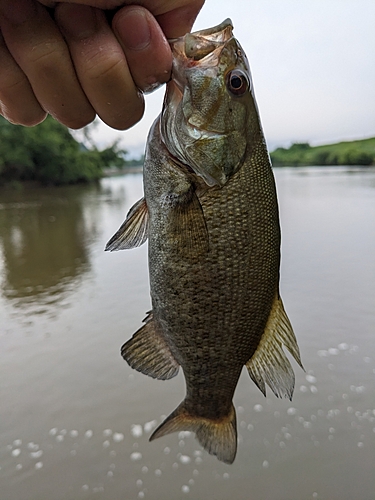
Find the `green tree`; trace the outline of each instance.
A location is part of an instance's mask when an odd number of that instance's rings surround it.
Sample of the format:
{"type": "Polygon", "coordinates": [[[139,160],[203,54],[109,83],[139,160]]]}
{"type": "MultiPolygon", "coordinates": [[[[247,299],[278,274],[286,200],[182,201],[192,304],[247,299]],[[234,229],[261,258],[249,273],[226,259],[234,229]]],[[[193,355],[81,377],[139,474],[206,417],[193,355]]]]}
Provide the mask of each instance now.
{"type": "Polygon", "coordinates": [[[373,156],[369,153],[355,149],[353,148],[354,149],[349,149],[343,156],[343,163],[349,165],[370,165],[373,161],[373,156]]]}
{"type": "Polygon", "coordinates": [[[89,149],[77,142],[67,128],[50,117],[36,127],[27,128],[10,124],[4,118],[0,117],[0,181],[5,182],[11,180],[35,180],[45,184],[65,184],[91,181],[101,178],[104,166],[124,166],[126,162],[125,157],[126,152],[120,149],[117,142],[102,151],[98,151],[93,145],[89,149]]]}
{"type": "Polygon", "coordinates": [[[297,166],[306,163],[306,154],[312,149],[308,143],[293,143],[289,149],[279,148],[270,154],[272,161],[275,166],[282,166],[286,165],[293,166],[297,166]]]}
{"type": "Polygon", "coordinates": [[[319,165],[328,165],[332,166],[339,165],[371,165],[375,164],[375,137],[353,141],[346,141],[338,143],[312,147],[307,143],[302,143],[292,144],[289,149],[282,148],[278,148],[270,154],[272,161],[275,166],[319,165]]]}
{"type": "Polygon", "coordinates": [[[322,165],[327,165],[328,158],[330,154],[329,151],[325,150],[317,150],[319,151],[315,151],[312,156],[312,162],[313,164],[321,166],[322,165]]]}

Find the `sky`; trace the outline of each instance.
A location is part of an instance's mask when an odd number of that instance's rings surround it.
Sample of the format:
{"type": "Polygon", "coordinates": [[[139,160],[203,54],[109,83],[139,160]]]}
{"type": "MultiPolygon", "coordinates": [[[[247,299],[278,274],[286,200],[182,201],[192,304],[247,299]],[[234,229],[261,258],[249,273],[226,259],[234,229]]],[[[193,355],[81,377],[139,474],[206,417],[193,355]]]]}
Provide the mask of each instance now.
{"type": "MultiPolygon", "coordinates": [[[[207,0],[193,28],[197,30],[217,25],[229,16],[234,24],[234,34],[241,44],[249,59],[256,97],[268,146],[271,151],[280,145],[286,147],[295,142],[308,142],[312,145],[316,145],[375,136],[375,0],[207,0]]],[[[129,157],[138,157],[143,153],[148,131],[152,123],[161,111],[164,87],[146,98],[146,111],[142,121],[127,131],[117,132],[100,123],[92,136],[99,146],[108,144],[120,137],[120,145],[129,151],[129,157]]]]}

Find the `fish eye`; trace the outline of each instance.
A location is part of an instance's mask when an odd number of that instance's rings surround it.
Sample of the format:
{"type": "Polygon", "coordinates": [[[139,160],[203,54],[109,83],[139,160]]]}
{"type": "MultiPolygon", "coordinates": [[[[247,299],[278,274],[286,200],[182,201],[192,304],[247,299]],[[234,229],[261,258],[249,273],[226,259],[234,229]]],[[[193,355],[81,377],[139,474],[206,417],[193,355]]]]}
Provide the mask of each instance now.
{"type": "Polygon", "coordinates": [[[227,87],[230,93],[236,96],[242,96],[249,88],[249,83],[248,79],[246,75],[243,71],[237,69],[229,72],[227,78],[227,87]]]}

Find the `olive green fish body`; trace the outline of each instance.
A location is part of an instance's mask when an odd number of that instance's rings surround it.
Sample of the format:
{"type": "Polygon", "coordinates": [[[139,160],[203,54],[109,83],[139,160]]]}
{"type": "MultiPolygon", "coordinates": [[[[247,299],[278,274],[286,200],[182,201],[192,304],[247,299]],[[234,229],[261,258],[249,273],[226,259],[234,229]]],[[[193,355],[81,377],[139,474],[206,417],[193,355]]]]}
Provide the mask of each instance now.
{"type": "Polygon", "coordinates": [[[152,308],[143,325],[122,348],[122,355],[132,367],[155,378],[167,379],[176,375],[181,366],[186,380],[186,397],[179,407],[155,430],[151,439],[179,430],[192,430],[203,447],[222,461],[232,463],[235,457],[237,444],[236,418],[232,400],[243,365],[264,394],[267,383],[277,396],[293,397],[294,373],[281,346],[286,346],[300,365],[298,347],[279,295],[280,231],[276,189],[255,100],[246,56],[232,34],[230,20],[220,26],[183,37],[172,43],[174,55],[174,77],[168,86],[163,112],[150,131],[144,166],[144,198],[131,209],[125,222],[106,246],[111,250],[131,248],[149,240],[149,267],[152,308]]]}
{"type": "MultiPolygon", "coordinates": [[[[259,140],[258,155],[253,153],[223,188],[207,190],[196,196],[202,210],[195,212],[184,192],[169,205],[160,201],[174,187],[169,170],[165,168],[166,160],[161,154],[160,168],[155,168],[157,150],[151,156],[152,162],[145,164],[145,192],[150,218],[149,247],[150,283],[154,318],[160,325],[175,357],[183,368],[187,386],[187,399],[192,407],[189,411],[196,411],[203,417],[219,417],[228,413],[241,369],[258,347],[278,288],[280,236],[277,207],[273,177],[263,142],[259,140]],[[202,225],[197,225],[195,239],[186,227],[194,217],[202,219],[202,225]],[[184,224],[174,215],[180,210],[187,211],[184,224]],[[160,191],[160,198],[154,195],[160,191]]],[[[180,185],[186,185],[186,190],[195,189],[193,175],[178,169],[173,163],[170,168],[181,177],[180,185]]]]}

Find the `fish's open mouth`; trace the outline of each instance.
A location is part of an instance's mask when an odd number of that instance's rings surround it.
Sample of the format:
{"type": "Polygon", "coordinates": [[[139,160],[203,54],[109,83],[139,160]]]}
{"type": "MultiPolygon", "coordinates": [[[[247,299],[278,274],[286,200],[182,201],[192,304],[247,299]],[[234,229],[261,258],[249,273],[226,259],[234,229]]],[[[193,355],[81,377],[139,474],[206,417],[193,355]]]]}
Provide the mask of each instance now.
{"type": "Polygon", "coordinates": [[[174,56],[178,58],[188,59],[191,65],[193,65],[210,55],[221,51],[224,46],[233,36],[233,26],[231,20],[228,18],[220,24],[212,28],[189,33],[179,38],[169,40],[174,56]]]}

